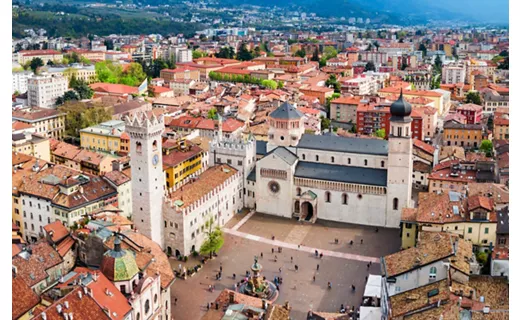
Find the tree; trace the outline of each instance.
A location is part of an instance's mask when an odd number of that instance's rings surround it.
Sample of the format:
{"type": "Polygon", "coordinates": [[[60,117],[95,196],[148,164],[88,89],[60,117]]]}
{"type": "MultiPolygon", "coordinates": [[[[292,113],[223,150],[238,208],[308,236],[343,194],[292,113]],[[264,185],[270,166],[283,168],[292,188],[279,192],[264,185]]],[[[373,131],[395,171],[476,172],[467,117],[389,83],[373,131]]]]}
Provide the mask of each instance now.
{"type": "Polygon", "coordinates": [[[37,57],[33,59],[32,59],[29,65],[31,70],[35,73],[37,73],[37,69],[45,65],[42,59],[38,57],[37,57]]]}
{"type": "Polygon", "coordinates": [[[331,123],[331,121],[330,119],[323,116],[320,117],[321,123],[321,127],[322,131],[329,128],[331,123]]]}
{"type": "Polygon", "coordinates": [[[234,51],[235,50],[231,47],[224,47],[220,49],[220,50],[215,56],[218,58],[229,59],[233,59],[235,54],[234,51]]]}
{"type": "Polygon", "coordinates": [[[376,136],[380,138],[385,138],[386,136],[386,132],[384,128],[376,130],[375,135],[376,136]]]}
{"type": "Polygon", "coordinates": [[[256,46],[254,49],[253,53],[253,57],[256,58],[256,57],[260,57],[261,53],[261,50],[259,46],[256,46]]]}
{"type": "Polygon", "coordinates": [[[437,73],[441,73],[442,71],[442,61],[439,55],[437,55],[434,62],[434,66],[435,70],[437,73]]]}
{"type": "Polygon", "coordinates": [[[262,80],[261,85],[265,87],[273,90],[277,89],[278,85],[278,83],[276,81],[272,80],[262,80]]]}
{"type": "Polygon", "coordinates": [[[331,74],[325,83],[327,87],[333,87],[335,92],[338,93],[340,93],[341,89],[341,84],[338,82],[335,74],[331,74]]]}
{"type": "Polygon", "coordinates": [[[366,65],[365,66],[364,72],[369,71],[376,71],[376,69],[374,63],[372,61],[368,61],[366,65]]]}
{"type": "Polygon", "coordinates": [[[380,46],[379,42],[377,41],[376,40],[373,44],[375,48],[376,46],[376,50],[377,52],[380,46]]]}
{"type": "MultiPolygon", "coordinates": [[[[76,73],[78,72],[74,72],[70,77],[69,86],[69,88],[74,88],[78,85],[78,81],[76,77],[76,73]]],[[[64,72],[65,75],[65,71],[69,70],[67,68],[64,72]]],[[[68,68],[71,69],[73,68],[68,68]]],[[[74,68],[73,70],[75,71],[74,68]]]]}
{"type": "Polygon", "coordinates": [[[101,106],[88,106],[84,103],[76,101],[68,101],[58,108],[59,112],[65,113],[65,120],[67,124],[66,129],[66,135],[74,137],[79,137],[79,130],[91,126],[110,120],[112,117],[112,112],[107,110],[101,106]]]}
{"type": "Polygon", "coordinates": [[[253,56],[251,52],[246,48],[246,44],[244,43],[242,43],[237,54],[237,59],[241,61],[248,61],[253,59],[253,56]]]}
{"type": "Polygon", "coordinates": [[[423,57],[426,57],[427,55],[427,49],[424,43],[421,43],[419,47],[419,50],[422,51],[423,57]]]}
{"type": "Polygon", "coordinates": [[[481,105],[481,98],[479,93],[472,91],[474,92],[469,92],[466,96],[465,102],[467,103],[471,103],[479,105],[481,105]]]}
{"type": "Polygon", "coordinates": [[[487,157],[492,157],[493,153],[493,146],[491,141],[489,140],[482,140],[480,147],[480,151],[481,151],[485,152],[487,157]]]}
{"type": "Polygon", "coordinates": [[[216,108],[211,108],[208,112],[207,116],[209,120],[210,119],[216,120],[218,119],[218,115],[217,110],[216,108]]]}
{"type": "Polygon", "coordinates": [[[328,46],[323,49],[323,54],[326,59],[327,60],[337,57],[337,51],[334,47],[330,46],[328,46]]]}
{"type": "Polygon", "coordinates": [[[282,89],[284,86],[284,82],[280,81],[278,81],[277,86],[278,89],[282,89]]]}
{"type": "Polygon", "coordinates": [[[198,59],[202,57],[203,57],[203,53],[199,50],[195,50],[193,51],[192,52],[192,58],[194,59],[198,59]]]}
{"type": "Polygon", "coordinates": [[[206,221],[205,226],[208,231],[205,232],[206,236],[206,240],[203,243],[200,248],[200,253],[205,255],[209,254],[211,259],[214,256],[212,255],[216,253],[223,247],[224,241],[223,234],[221,230],[218,226],[213,229],[214,222],[213,217],[210,217],[208,221],[206,221]]]}
{"type": "Polygon", "coordinates": [[[311,61],[317,61],[321,60],[319,58],[319,52],[317,46],[315,50],[313,53],[312,58],[311,56],[311,61]]]}
{"type": "Polygon", "coordinates": [[[77,84],[75,86],[71,86],[75,91],[78,95],[80,99],[90,99],[94,95],[94,91],[87,85],[87,83],[81,80],[77,82],[77,84]]]}
{"type": "Polygon", "coordinates": [[[114,44],[112,40],[108,40],[108,39],[104,41],[104,44],[109,51],[114,50],[114,44]]]}
{"type": "Polygon", "coordinates": [[[300,49],[296,51],[294,55],[295,57],[299,57],[303,58],[307,55],[306,54],[305,50],[301,49],[300,49]]]}

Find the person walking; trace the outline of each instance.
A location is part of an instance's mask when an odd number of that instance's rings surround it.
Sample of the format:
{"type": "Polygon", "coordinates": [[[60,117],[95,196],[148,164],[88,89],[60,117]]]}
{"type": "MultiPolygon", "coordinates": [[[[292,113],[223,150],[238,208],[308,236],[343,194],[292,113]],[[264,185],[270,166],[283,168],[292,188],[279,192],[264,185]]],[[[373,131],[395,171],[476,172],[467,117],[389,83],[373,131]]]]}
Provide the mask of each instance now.
{"type": "Polygon", "coordinates": [[[313,277],[313,282],[315,282],[316,278],[314,274],[313,277]]]}
{"type": "Polygon", "coordinates": [[[233,280],[237,279],[236,278],[236,274],[234,272],[232,278],[233,276],[233,280]]]}
{"type": "Polygon", "coordinates": [[[261,252],[260,257],[263,258],[263,252],[261,252]]]}
{"type": "Polygon", "coordinates": [[[360,243],[363,244],[363,239],[362,240],[361,238],[360,243]]]}
{"type": "Polygon", "coordinates": [[[351,240],[350,243],[350,245],[353,245],[353,240],[351,240]]]}
{"type": "Polygon", "coordinates": [[[177,305],[178,298],[175,298],[174,301],[174,305],[177,305]]]}
{"type": "Polygon", "coordinates": [[[274,254],[274,248],[272,248],[272,254],[274,254]]]}
{"type": "Polygon", "coordinates": [[[298,265],[295,265],[295,269],[297,273],[298,271],[298,265]]]}
{"type": "Polygon", "coordinates": [[[315,250],[315,256],[318,257],[318,250],[315,250]]]}
{"type": "Polygon", "coordinates": [[[277,256],[275,254],[274,261],[277,262],[277,256]]]}
{"type": "Polygon", "coordinates": [[[280,266],[279,268],[279,272],[281,273],[282,272],[282,268],[280,266]]]}
{"type": "Polygon", "coordinates": [[[320,259],[324,258],[323,257],[323,253],[320,253],[320,259]]]}
{"type": "Polygon", "coordinates": [[[320,267],[319,263],[318,265],[317,263],[317,271],[319,271],[320,267]]]}
{"type": "Polygon", "coordinates": [[[331,282],[328,282],[328,289],[330,290],[332,287],[331,282]]]}
{"type": "Polygon", "coordinates": [[[290,258],[292,264],[293,260],[293,257],[292,256],[290,258]]]}
{"type": "Polygon", "coordinates": [[[222,268],[223,269],[221,264],[220,267],[220,272],[222,272],[222,268]]]}

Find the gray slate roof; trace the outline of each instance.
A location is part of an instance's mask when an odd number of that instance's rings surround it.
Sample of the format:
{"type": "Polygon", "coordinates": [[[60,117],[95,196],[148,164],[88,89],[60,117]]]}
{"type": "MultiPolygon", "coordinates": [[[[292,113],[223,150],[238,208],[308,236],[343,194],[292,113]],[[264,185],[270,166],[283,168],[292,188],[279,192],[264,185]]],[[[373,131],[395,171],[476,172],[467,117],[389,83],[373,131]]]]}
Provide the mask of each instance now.
{"type": "Polygon", "coordinates": [[[303,117],[304,115],[292,105],[287,102],[284,102],[283,104],[274,111],[269,114],[269,117],[277,119],[285,119],[283,120],[292,119],[299,119],[303,117]]]}
{"type": "Polygon", "coordinates": [[[275,154],[283,160],[290,165],[294,164],[298,157],[293,153],[284,147],[276,147],[278,148],[272,150],[264,156],[266,157],[271,154],[275,154]]]}
{"type": "Polygon", "coordinates": [[[348,153],[382,155],[388,155],[388,142],[385,140],[335,136],[329,135],[326,136],[322,135],[304,134],[296,147],[304,149],[310,149],[332,151],[348,153]]]}
{"type": "Polygon", "coordinates": [[[247,177],[247,180],[250,181],[256,182],[256,165],[252,170],[247,177]]]}
{"type": "Polygon", "coordinates": [[[299,161],[295,173],[295,177],[332,181],[340,182],[361,184],[379,186],[387,186],[387,170],[383,169],[364,168],[360,167],[346,166],[309,162],[299,161]]]}
{"type": "Polygon", "coordinates": [[[509,206],[506,206],[497,212],[498,223],[497,224],[497,233],[500,234],[509,234],[509,206]]]}
{"type": "Polygon", "coordinates": [[[267,141],[262,141],[258,140],[257,142],[256,140],[256,154],[259,155],[265,156],[267,152],[267,141]]]}

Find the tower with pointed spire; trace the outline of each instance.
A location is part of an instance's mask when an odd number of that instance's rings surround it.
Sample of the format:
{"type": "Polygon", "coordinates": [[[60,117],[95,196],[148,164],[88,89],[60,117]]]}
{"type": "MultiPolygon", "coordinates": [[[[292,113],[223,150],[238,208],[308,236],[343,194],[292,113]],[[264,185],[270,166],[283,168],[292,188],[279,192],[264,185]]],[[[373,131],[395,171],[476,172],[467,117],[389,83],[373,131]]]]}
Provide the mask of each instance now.
{"type": "Polygon", "coordinates": [[[125,119],[125,130],[130,137],[130,161],[132,173],[133,220],[136,228],[142,233],[163,247],[163,237],[161,225],[162,220],[162,206],[164,195],[164,176],[162,164],[162,143],[161,136],[164,129],[164,122],[162,117],[157,118],[154,114],[149,119],[145,113],[141,112],[125,119]]]}
{"type": "Polygon", "coordinates": [[[386,221],[385,225],[391,227],[398,227],[400,223],[402,208],[406,207],[410,207],[411,202],[413,159],[412,155],[413,143],[411,126],[412,120],[410,116],[413,107],[403,98],[402,89],[399,98],[391,105],[390,110],[391,115],[390,122],[390,131],[388,139],[388,148],[387,193],[386,217],[386,221]]]}

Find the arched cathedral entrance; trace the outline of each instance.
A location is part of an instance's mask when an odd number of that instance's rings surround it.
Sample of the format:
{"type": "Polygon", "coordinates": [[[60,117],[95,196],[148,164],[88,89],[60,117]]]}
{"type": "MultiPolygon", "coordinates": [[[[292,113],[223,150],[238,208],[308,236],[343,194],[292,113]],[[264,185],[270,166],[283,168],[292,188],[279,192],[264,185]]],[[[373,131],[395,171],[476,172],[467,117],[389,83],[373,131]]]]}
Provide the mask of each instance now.
{"type": "Polygon", "coordinates": [[[312,204],[309,202],[303,202],[301,205],[301,210],[302,214],[301,217],[306,221],[311,221],[314,215],[314,212],[312,204]]]}

